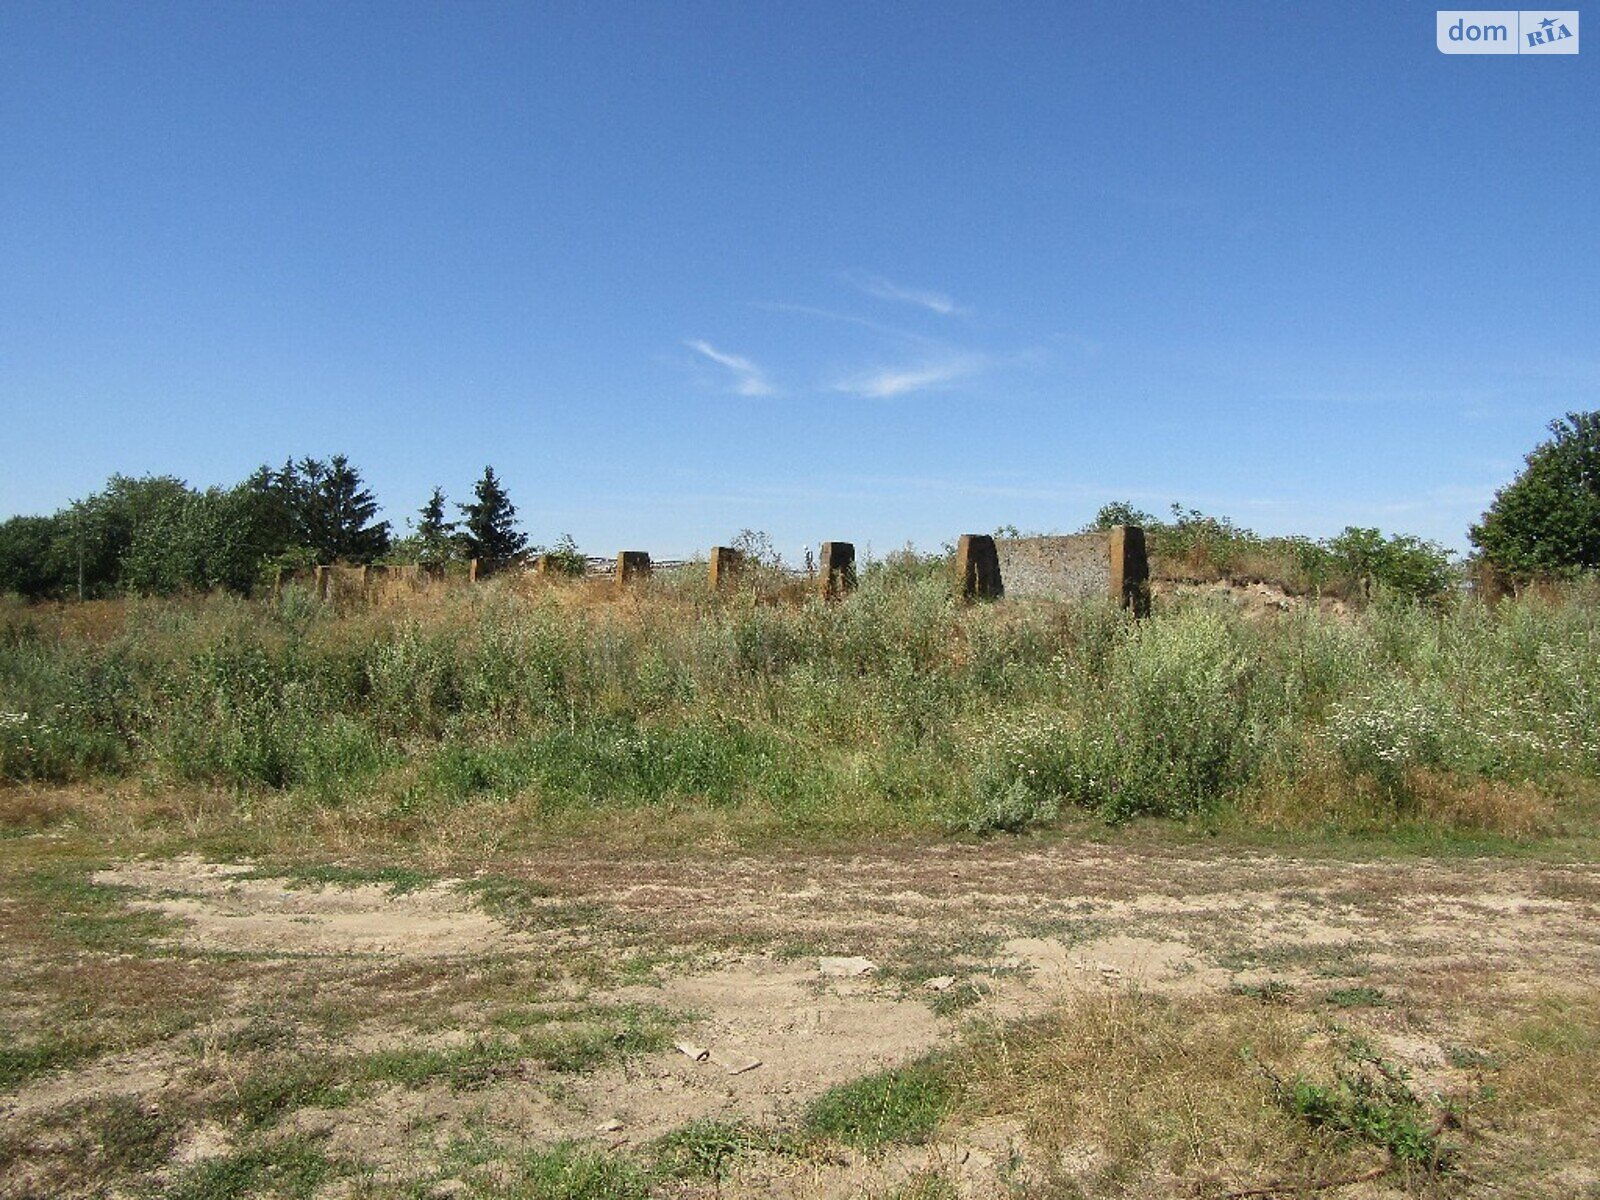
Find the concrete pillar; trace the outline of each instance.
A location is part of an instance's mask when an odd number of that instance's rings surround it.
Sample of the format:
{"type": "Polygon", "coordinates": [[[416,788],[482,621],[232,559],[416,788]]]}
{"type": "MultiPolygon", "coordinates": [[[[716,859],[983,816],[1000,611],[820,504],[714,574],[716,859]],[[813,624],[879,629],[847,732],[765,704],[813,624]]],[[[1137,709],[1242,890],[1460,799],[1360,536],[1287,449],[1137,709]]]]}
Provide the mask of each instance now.
{"type": "Polygon", "coordinates": [[[480,564],[478,558],[474,558],[469,561],[468,582],[474,584],[478,582],[480,578],[480,564]]]}
{"type": "Polygon", "coordinates": [[[314,569],[314,592],[319,600],[325,601],[329,600],[330,574],[328,568],[323,565],[317,565],[314,569]]]}
{"type": "Polygon", "coordinates": [[[957,549],[957,571],[962,583],[963,596],[967,599],[997,599],[1003,596],[1003,586],[996,544],[991,535],[970,534],[960,536],[957,549]]]}
{"type": "Polygon", "coordinates": [[[744,565],[744,555],[738,550],[727,547],[716,546],[711,548],[709,556],[709,586],[712,591],[716,591],[735,582],[744,565]]]}
{"type": "Polygon", "coordinates": [[[646,578],[651,574],[651,563],[649,553],[642,551],[621,551],[617,557],[615,577],[617,585],[624,585],[637,579],[646,578]]]}
{"type": "Polygon", "coordinates": [[[827,599],[838,599],[854,590],[857,582],[854,547],[852,543],[831,541],[821,543],[818,582],[821,593],[827,599]]]}
{"type": "Polygon", "coordinates": [[[1110,579],[1109,590],[1112,598],[1139,617],[1147,616],[1150,608],[1149,572],[1143,528],[1137,526],[1118,525],[1110,529],[1110,579]]]}

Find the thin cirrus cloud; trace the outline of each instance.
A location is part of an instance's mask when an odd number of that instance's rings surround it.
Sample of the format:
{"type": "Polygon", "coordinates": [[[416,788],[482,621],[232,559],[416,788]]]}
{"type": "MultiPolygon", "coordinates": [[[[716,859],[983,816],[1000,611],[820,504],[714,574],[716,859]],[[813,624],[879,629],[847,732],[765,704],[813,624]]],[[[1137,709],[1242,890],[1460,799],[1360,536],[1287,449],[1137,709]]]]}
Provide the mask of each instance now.
{"type": "Polygon", "coordinates": [[[755,306],[769,311],[811,317],[826,321],[855,326],[886,337],[926,347],[937,345],[936,340],[927,336],[853,315],[810,305],[776,302],[764,302],[755,306]]]}
{"type": "Polygon", "coordinates": [[[749,359],[720,351],[704,340],[690,340],[683,343],[689,348],[731,372],[734,378],[734,390],[739,395],[749,397],[763,397],[775,394],[775,390],[766,378],[762,369],[749,359]]]}
{"type": "Polygon", "coordinates": [[[880,276],[857,274],[846,274],[846,280],[865,294],[881,299],[911,304],[943,316],[952,316],[962,311],[950,296],[936,291],[904,287],[880,276]]]}
{"type": "Polygon", "coordinates": [[[833,390],[871,399],[888,399],[937,388],[974,373],[979,365],[972,359],[958,359],[944,362],[916,366],[883,368],[835,383],[833,390]]]}

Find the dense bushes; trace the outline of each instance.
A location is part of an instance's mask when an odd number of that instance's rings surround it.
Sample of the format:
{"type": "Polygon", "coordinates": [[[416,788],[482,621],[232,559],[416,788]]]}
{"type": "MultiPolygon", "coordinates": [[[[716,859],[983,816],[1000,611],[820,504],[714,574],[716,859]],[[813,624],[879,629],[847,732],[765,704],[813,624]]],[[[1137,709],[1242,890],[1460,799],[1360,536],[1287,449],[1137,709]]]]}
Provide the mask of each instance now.
{"type": "Polygon", "coordinates": [[[1375,528],[1348,527],[1336,536],[1318,541],[1303,537],[1264,537],[1223,517],[1213,517],[1174,503],[1170,520],[1160,520],[1123,502],[1103,507],[1095,523],[1101,527],[1111,522],[1143,524],[1154,577],[1179,580],[1263,580],[1298,594],[1322,593],[1350,598],[1381,593],[1412,599],[1435,599],[1446,594],[1458,578],[1447,551],[1439,545],[1407,534],[1385,535],[1375,528]]]}
{"type": "Polygon", "coordinates": [[[1467,599],[1438,610],[1389,601],[1344,618],[1306,610],[1262,620],[1198,600],[1169,605],[1141,623],[1106,605],[959,605],[940,564],[909,562],[865,573],[860,593],[843,604],[766,605],[747,591],[720,599],[658,582],[645,603],[597,601],[578,583],[521,596],[493,585],[403,609],[334,614],[290,592],[273,604],[217,598],[109,606],[113,627],[86,638],[76,609],[0,609],[0,779],[64,781],[127,773],[248,790],[284,790],[332,806],[357,796],[401,819],[465,800],[513,798],[538,810],[651,805],[747,807],[784,822],[1021,829],[1077,807],[1116,821],[1140,814],[1191,815],[1258,801],[1263,792],[1362,795],[1374,820],[1405,819],[1420,783],[1548,781],[1600,775],[1600,622],[1592,598],[1561,604],[1526,597],[1491,610],[1467,599]]]}

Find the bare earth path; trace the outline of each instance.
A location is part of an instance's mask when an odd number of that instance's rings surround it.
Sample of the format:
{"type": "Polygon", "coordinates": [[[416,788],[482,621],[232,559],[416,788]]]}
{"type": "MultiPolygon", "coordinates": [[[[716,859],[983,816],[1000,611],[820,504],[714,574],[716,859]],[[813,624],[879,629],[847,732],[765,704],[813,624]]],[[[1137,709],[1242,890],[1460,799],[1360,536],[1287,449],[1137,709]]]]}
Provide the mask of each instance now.
{"type": "MultiPolygon", "coordinates": [[[[102,990],[139,968],[161,976],[142,1003],[100,1002],[106,1036],[0,1093],[12,1150],[0,1158],[0,1195],[138,1194],[130,1180],[170,1182],[265,1138],[312,1138],[322,1155],[360,1170],[327,1176],[306,1195],[378,1195],[392,1181],[436,1195],[465,1194],[487,1148],[580,1142],[627,1152],[699,1120],[791,1126],[826,1089],[961,1041],[973,1028],[1127,993],[1199,1003],[1277,994],[1309,1015],[1353,1007],[1365,1030],[1426,1089],[1460,1084],[1465,1048],[1487,1043],[1502,1013],[1539,998],[1593,996],[1600,988],[1600,866],[1515,859],[1348,861],[1222,850],[1000,841],[909,843],[858,854],[616,853],[588,845],[436,875],[387,879],[339,865],[319,872],[187,856],[102,863],[77,885],[115,919],[159,918],[136,938],[71,946],[31,923],[29,894],[6,894],[5,1036],[31,1046],[46,1023],[62,1030],[82,972],[99,971],[102,990]],[[123,1180],[69,1114],[125,1104],[171,1116],[160,1151],[123,1180]],[[267,1085],[296,1071],[308,1081],[281,1096],[267,1085]],[[171,1020],[148,1016],[170,987],[171,1020]]],[[[931,1145],[884,1156],[763,1161],[733,1174],[729,1188],[800,1195],[882,1193],[934,1165],[963,1193],[1001,1195],[1018,1122],[952,1121],[931,1145]]],[[[1597,1163],[1570,1160],[1523,1193],[1496,1185],[1481,1194],[1592,1195],[1597,1163]]],[[[26,868],[31,840],[7,844],[14,879],[26,868]]],[[[1393,1182],[1343,1189],[1342,1195],[1393,1195],[1393,1182]]],[[[1468,1178],[1450,1194],[1478,1194],[1468,1178]]]]}

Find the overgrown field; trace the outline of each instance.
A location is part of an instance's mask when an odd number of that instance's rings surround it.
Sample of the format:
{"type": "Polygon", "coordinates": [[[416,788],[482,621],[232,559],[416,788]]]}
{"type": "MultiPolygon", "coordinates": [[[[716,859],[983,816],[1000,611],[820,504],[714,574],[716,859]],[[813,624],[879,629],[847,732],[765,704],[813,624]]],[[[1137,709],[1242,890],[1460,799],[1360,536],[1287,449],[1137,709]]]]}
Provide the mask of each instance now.
{"type": "Polygon", "coordinates": [[[894,562],[871,569],[846,603],[777,602],[752,590],[721,597],[668,581],[619,597],[584,584],[479,588],[398,607],[336,612],[291,589],[277,600],[146,600],[0,610],[0,781],[132,781],[235,795],[238,805],[403,835],[449,816],[506,832],[643,809],[805,831],[1019,830],[1078,811],[1116,822],[1143,815],[1307,828],[1464,830],[1514,836],[1560,833],[1590,809],[1600,768],[1600,611],[1592,591],[1484,605],[1466,598],[1435,606],[1377,602],[1355,613],[1323,613],[1315,604],[1269,616],[1198,598],[1170,600],[1142,623],[1107,605],[961,604],[937,565],[894,562]]]}
{"type": "Polygon", "coordinates": [[[959,602],[940,562],[879,563],[850,598],[834,605],[761,586],[717,597],[683,578],[633,588],[505,580],[391,607],[329,608],[292,589],[270,603],[219,597],[0,608],[0,1196],[484,1200],[1126,1198],[1597,1196],[1600,937],[1600,605],[1584,590],[1484,604],[1240,604],[1250,591],[1165,592],[1144,622],[1109,606],[959,602]]]}

